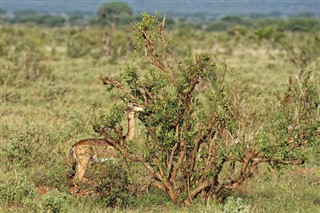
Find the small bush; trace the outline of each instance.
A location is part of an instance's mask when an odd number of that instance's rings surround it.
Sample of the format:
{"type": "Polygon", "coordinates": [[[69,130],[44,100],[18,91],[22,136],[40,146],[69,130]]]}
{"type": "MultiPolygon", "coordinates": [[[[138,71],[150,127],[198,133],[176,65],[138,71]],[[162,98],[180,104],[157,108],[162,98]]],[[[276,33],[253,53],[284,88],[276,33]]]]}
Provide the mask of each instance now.
{"type": "Polygon", "coordinates": [[[30,184],[25,177],[19,176],[21,177],[16,177],[19,178],[15,180],[9,179],[5,179],[0,181],[0,201],[7,204],[12,205],[20,204],[29,206],[34,204],[30,201],[35,200],[36,195],[36,191],[34,189],[34,185],[30,184]]]}
{"type": "Polygon", "coordinates": [[[72,58],[77,58],[82,57],[90,53],[92,46],[94,43],[88,35],[77,33],[70,37],[67,43],[67,55],[72,58]]]}
{"type": "Polygon", "coordinates": [[[41,198],[39,200],[37,203],[37,211],[46,212],[64,212],[66,208],[66,202],[68,198],[69,195],[67,193],[63,193],[56,190],[53,190],[48,192],[44,195],[39,197],[41,198]]]}
{"type": "Polygon", "coordinates": [[[128,168],[124,168],[126,167],[121,163],[117,163],[115,166],[113,163],[110,163],[107,168],[104,169],[104,171],[109,171],[103,175],[104,177],[97,187],[97,191],[99,191],[104,195],[101,199],[106,206],[110,206],[113,207],[117,206],[124,207],[128,206],[128,205],[133,198],[133,194],[129,191],[130,180],[128,172],[128,168]]]}
{"type": "MultiPolygon", "coordinates": [[[[1,72],[0,80],[0,84],[5,85],[10,85],[23,86],[29,83],[39,79],[46,79],[51,78],[52,69],[49,65],[45,63],[44,59],[45,57],[43,52],[41,49],[41,41],[34,39],[29,38],[27,39],[23,38],[19,35],[17,38],[13,37],[13,40],[17,43],[12,43],[8,46],[4,46],[2,50],[7,53],[2,55],[1,72]]],[[[4,34],[6,40],[8,35],[4,34]]]]}
{"type": "Polygon", "coordinates": [[[31,212],[61,212],[66,206],[66,202],[68,198],[68,194],[59,191],[55,189],[51,189],[44,194],[40,194],[40,190],[30,182],[30,179],[21,172],[18,173],[19,176],[14,179],[8,175],[4,181],[0,181],[0,201],[1,205],[21,207],[31,212]]]}

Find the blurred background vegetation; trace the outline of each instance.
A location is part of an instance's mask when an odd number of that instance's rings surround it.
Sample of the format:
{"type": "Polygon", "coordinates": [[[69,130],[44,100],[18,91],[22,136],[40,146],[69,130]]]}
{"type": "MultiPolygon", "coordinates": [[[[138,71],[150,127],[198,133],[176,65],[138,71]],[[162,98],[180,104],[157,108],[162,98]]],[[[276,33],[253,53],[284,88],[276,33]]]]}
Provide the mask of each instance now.
{"type": "MultiPolygon", "coordinates": [[[[272,27],[280,31],[296,31],[307,32],[319,30],[319,14],[311,12],[300,12],[291,11],[291,13],[282,14],[281,12],[273,12],[265,13],[253,12],[248,9],[247,13],[238,14],[234,13],[224,14],[222,10],[220,15],[212,13],[178,13],[168,12],[167,24],[175,28],[189,27],[210,32],[225,31],[235,27],[239,27],[252,29],[258,27],[272,27]]],[[[101,4],[96,12],[85,10],[82,11],[69,9],[68,11],[62,13],[51,11],[48,7],[41,10],[34,10],[29,7],[26,9],[17,9],[13,11],[1,8],[0,12],[1,16],[1,22],[11,24],[32,24],[47,27],[78,26],[112,26],[110,25],[124,26],[132,24],[133,22],[141,20],[141,16],[128,3],[122,2],[109,2],[101,4]]],[[[9,3],[5,1],[2,7],[5,7],[9,3]]],[[[286,8],[280,8],[282,11],[286,8]]],[[[174,11],[173,9],[168,11],[174,11]]]]}
{"type": "MultiPolygon", "coordinates": [[[[150,67],[140,58],[136,58],[135,40],[131,27],[134,22],[141,20],[141,16],[135,14],[132,8],[126,3],[107,3],[100,6],[95,14],[72,12],[63,15],[26,10],[10,12],[1,9],[0,70],[1,99],[0,156],[0,211],[9,212],[105,212],[117,210],[134,212],[149,211],[216,212],[318,212],[320,208],[320,173],[319,154],[311,155],[305,165],[291,168],[260,168],[259,173],[236,191],[234,195],[221,204],[199,201],[188,209],[171,204],[166,195],[152,189],[147,193],[137,197],[122,191],[116,192],[113,197],[83,197],[78,199],[68,194],[72,160],[69,153],[71,145],[82,138],[97,137],[92,128],[94,114],[93,105],[104,106],[103,110],[107,113],[118,93],[107,94],[99,79],[100,74],[114,76],[123,73],[125,66],[133,60],[138,61],[141,74],[150,67]]],[[[289,78],[304,70],[311,72],[320,90],[320,20],[316,14],[306,13],[283,17],[278,14],[257,14],[244,15],[228,15],[220,17],[205,17],[201,14],[190,16],[168,16],[166,27],[168,36],[174,41],[179,41],[177,52],[191,51],[195,53],[212,49],[226,58],[229,69],[226,81],[230,83],[236,79],[245,89],[244,95],[250,100],[249,106],[259,109],[264,107],[267,100],[275,99],[279,91],[284,90],[289,78]]],[[[98,169],[98,177],[104,177],[102,184],[110,184],[111,180],[103,176],[104,167],[98,169]]],[[[114,178],[121,179],[121,175],[114,173],[114,178]]],[[[131,164],[132,172],[138,172],[131,164]]]]}

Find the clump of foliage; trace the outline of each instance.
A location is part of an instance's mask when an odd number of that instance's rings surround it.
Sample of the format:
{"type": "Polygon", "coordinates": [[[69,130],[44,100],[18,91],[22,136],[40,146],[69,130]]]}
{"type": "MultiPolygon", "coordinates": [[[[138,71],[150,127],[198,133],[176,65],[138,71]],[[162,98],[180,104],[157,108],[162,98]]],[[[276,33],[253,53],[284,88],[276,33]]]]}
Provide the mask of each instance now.
{"type": "Polygon", "coordinates": [[[47,14],[44,15],[40,14],[33,10],[19,10],[14,12],[14,16],[12,17],[6,17],[5,16],[4,21],[12,24],[33,24],[45,27],[61,27],[65,25],[66,21],[64,17],[59,15],[55,15],[47,14]]]}
{"type": "Polygon", "coordinates": [[[127,3],[123,2],[110,2],[102,4],[97,12],[97,17],[99,22],[104,25],[112,25],[114,26],[120,22],[120,21],[132,16],[133,14],[133,10],[127,3]]]}
{"type": "Polygon", "coordinates": [[[107,60],[115,61],[121,58],[128,56],[130,51],[132,51],[133,47],[133,39],[128,35],[127,35],[120,31],[114,30],[105,31],[103,35],[102,42],[103,48],[100,54],[104,56],[102,57],[107,60]]]}
{"type": "MultiPolygon", "coordinates": [[[[104,177],[98,179],[102,181],[96,185],[96,191],[100,192],[104,196],[101,196],[101,200],[104,204],[104,205],[113,207],[120,206],[124,207],[128,205],[131,200],[133,199],[134,191],[132,187],[132,182],[129,175],[128,170],[128,165],[125,163],[122,164],[118,163],[114,164],[113,162],[107,165],[103,168],[101,168],[99,176],[104,177]]],[[[120,159],[124,162],[126,160],[120,159]]]]}
{"type": "Polygon", "coordinates": [[[18,29],[14,29],[7,27],[2,27],[2,38],[0,42],[0,49],[1,63],[0,65],[1,69],[0,84],[5,85],[24,85],[28,82],[37,80],[41,78],[43,79],[51,77],[51,68],[45,61],[45,55],[42,46],[44,46],[42,40],[35,36],[30,36],[25,34],[22,30],[18,29]]]}
{"type": "Polygon", "coordinates": [[[95,43],[88,35],[81,33],[76,33],[73,35],[71,35],[67,43],[67,55],[72,58],[77,58],[82,57],[86,55],[91,51],[93,44],[95,44],[95,43]]]}
{"type": "Polygon", "coordinates": [[[24,206],[29,211],[34,212],[38,211],[49,212],[58,212],[65,211],[66,207],[64,204],[67,200],[71,198],[66,193],[62,193],[57,190],[52,190],[42,195],[38,189],[24,176],[20,177],[20,176],[16,178],[15,182],[5,180],[2,182],[0,182],[0,202],[8,204],[14,206],[18,207],[24,206]]]}
{"type": "Polygon", "coordinates": [[[283,94],[279,94],[277,103],[266,103],[265,110],[259,111],[251,110],[250,103],[242,95],[242,89],[237,82],[229,85],[224,82],[224,78],[227,71],[227,65],[221,56],[209,53],[193,54],[189,52],[178,56],[174,50],[173,42],[167,42],[165,35],[165,16],[162,21],[160,15],[152,16],[144,13],[142,21],[134,25],[138,43],[144,50],[144,57],[152,66],[144,76],[140,76],[138,68],[133,65],[128,66],[125,75],[120,78],[100,77],[101,81],[108,86],[108,91],[116,89],[121,92],[122,96],[119,101],[139,103],[145,106],[145,112],[139,115],[139,120],[143,123],[141,141],[144,151],[133,149],[133,143],[124,143],[123,128],[120,117],[115,118],[112,126],[107,123],[96,128],[123,157],[139,163],[147,169],[153,179],[152,186],[166,193],[174,203],[180,203],[191,204],[196,197],[207,199],[212,197],[221,200],[255,173],[259,164],[266,163],[273,165],[291,165],[302,164],[306,157],[304,150],[309,146],[317,146],[316,137],[319,132],[317,128],[320,122],[315,119],[319,95],[310,76],[306,74],[290,80],[288,90],[283,94]],[[199,82],[213,74],[217,76],[215,81],[207,84],[208,89],[205,93],[200,95],[195,91],[199,82]]]}
{"type": "Polygon", "coordinates": [[[51,69],[48,65],[43,62],[43,55],[40,51],[27,48],[23,50],[18,52],[9,52],[8,56],[4,59],[4,63],[1,65],[2,69],[2,75],[0,79],[1,84],[22,85],[26,84],[27,81],[32,81],[36,80],[40,78],[46,78],[50,77],[51,69]]]}
{"type": "Polygon", "coordinates": [[[285,39],[280,39],[278,42],[279,49],[284,50],[285,54],[284,55],[285,59],[292,63],[295,67],[299,68],[300,72],[303,73],[306,68],[312,63],[316,62],[318,60],[320,53],[320,48],[315,48],[320,45],[320,38],[318,34],[316,33],[311,33],[310,36],[306,37],[302,34],[303,35],[299,35],[298,41],[293,43],[294,42],[290,42],[291,38],[289,36],[285,39]]]}

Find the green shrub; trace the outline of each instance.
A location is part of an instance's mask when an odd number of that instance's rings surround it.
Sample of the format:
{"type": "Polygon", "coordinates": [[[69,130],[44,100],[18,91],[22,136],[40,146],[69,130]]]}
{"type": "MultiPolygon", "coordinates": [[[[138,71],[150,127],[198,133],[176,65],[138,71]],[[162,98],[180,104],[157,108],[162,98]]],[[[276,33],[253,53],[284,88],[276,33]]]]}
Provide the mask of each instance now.
{"type": "Polygon", "coordinates": [[[302,17],[296,17],[288,19],[286,22],[284,22],[278,27],[282,30],[296,32],[294,31],[305,32],[315,32],[320,30],[320,22],[319,18],[315,18],[309,17],[308,18],[302,17]]]}
{"type": "Polygon", "coordinates": [[[227,64],[219,56],[206,53],[193,55],[189,53],[178,58],[168,57],[176,54],[170,43],[167,43],[164,34],[164,28],[165,18],[162,23],[159,18],[143,13],[143,20],[135,25],[137,42],[145,49],[145,58],[154,66],[141,78],[137,67],[129,66],[121,79],[111,78],[107,76],[101,76],[100,80],[107,85],[109,91],[117,88],[123,95],[122,100],[127,104],[132,102],[144,105],[146,112],[139,114],[139,119],[143,125],[142,135],[143,153],[138,152],[130,143],[123,146],[123,127],[121,123],[102,123],[100,129],[96,128],[106,139],[113,146],[126,158],[132,161],[141,163],[150,173],[154,180],[154,186],[167,193],[171,200],[175,203],[183,202],[189,206],[198,195],[205,199],[213,197],[220,201],[225,198],[254,174],[260,164],[267,163],[274,165],[302,164],[306,158],[305,147],[312,147],[317,135],[316,131],[317,122],[312,118],[317,114],[318,91],[309,75],[302,75],[295,81],[290,81],[287,92],[279,96],[277,104],[268,101],[267,106],[259,112],[243,104],[248,101],[242,95],[242,89],[237,81],[228,86],[224,81],[227,70],[227,64]],[[216,76],[215,80],[208,82],[210,90],[205,93],[201,99],[197,97],[196,86],[202,79],[207,79],[212,75],[216,76]],[[104,125],[108,127],[108,131],[104,131],[104,125]]]}
{"type": "Polygon", "coordinates": [[[132,184],[129,176],[128,169],[125,165],[125,163],[118,163],[114,164],[113,162],[109,164],[108,163],[107,168],[103,166],[103,170],[99,176],[99,172],[97,177],[102,176],[104,178],[99,178],[101,181],[97,186],[96,190],[102,193],[101,201],[107,206],[115,207],[117,206],[121,207],[125,207],[129,205],[131,200],[133,200],[134,196],[133,192],[129,192],[129,186],[132,184]]]}
{"type": "Polygon", "coordinates": [[[51,190],[53,191],[48,191],[45,195],[41,196],[37,203],[37,211],[46,212],[64,212],[68,211],[68,207],[66,205],[68,198],[69,195],[67,193],[63,193],[56,190],[51,190]]]}
{"type": "MultiPolygon", "coordinates": [[[[3,39],[0,43],[1,57],[1,69],[0,84],[5,85],[11,85],[22,86],[39,79],[46,79],[51,78],[52,69],[45,61],[45,55],[42,49],[43,43],[41,38],[30,35],[25,35],[24,31],[19,29],[15,31],[12,29],[4,29],[3,39]]],[[[34,33],[39,33],[36,28],[34,33]]]]}
{"type": "Polygon", "coordinates": [[[30,184],[31,183],[27,181],[26,177],[17,177],[19,178],[15,180],[9,179],[5,179],[0,181],[0,200],[2,203],[11,204],[18,204],[16,203],[26,204],[27,206],[32,205],[33,205],[31,201],[35,199],[36,195],[36,193],[34,189],[34,185],[30,184]]]}
{"type": "MultiPolygon", "coordinates": [[[[66,205],[69,195],[66,193],[60,192],[56,189],[52,189],[48,191],[44,194],[40,194],[40,190],[31,183],[29,179],[25,176],[20,176],[15,179],[7,175],[6,179],[4,181],[0,180],[0,201],[1,205],[12,206],[17,206],[31,212],[60,212],[66,209],[66,205]]],[[[18,175],[23,175],[23,173],[19,172],[18,175]]]]}
{"type": "Polygon", "coordinates": [[[78,33],[71,36],[67,43],[67,55],[72,58],[77,58],[82,57],[90,53],[91,49],[92,49],[92,45],[94,42],[90,37],[82,33],[78,33]]]}

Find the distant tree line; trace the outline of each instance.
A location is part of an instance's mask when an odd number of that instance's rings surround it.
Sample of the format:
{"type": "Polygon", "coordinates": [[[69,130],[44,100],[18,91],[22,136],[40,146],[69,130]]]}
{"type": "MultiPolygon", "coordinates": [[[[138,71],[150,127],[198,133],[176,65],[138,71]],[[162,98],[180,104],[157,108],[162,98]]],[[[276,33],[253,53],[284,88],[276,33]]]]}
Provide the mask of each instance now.
{"type": "MultiPolygon", "coordinates": [[[[168,15],[167,20],[167,27],[183,28],[187,27],[209,31],[226,31],[235,28],[235,27],[256,28],[271,26],[279,31],[316,31],[320,30],[320,19],[315,15],[311,13],[305,13],[290,17],[284,18],[280,16],[282,15],[277,13],[267,14],[253,13],[246,16],[235,16],[213,17],[203,14],[194,14],[190,16],[179,14],[168,15]]],[[[115,27],[128,26],[133,23],[141,20],[141,15],[135,15],[133,10],[126,2],[109,2],[107,3],[103,3],[97,11],[95,15],[82,12],[79,11],[61,15],[57,14],[50,14],[38,13],[32,10],[25,10],[15,11],[13,15],[8,16],[5,10],[1,9],[0,12],[0,17],[1,23],[12,24],[33,24],[41,26],[50,27],[77,26],[108,26],[113,28],[115,27]]]]}

